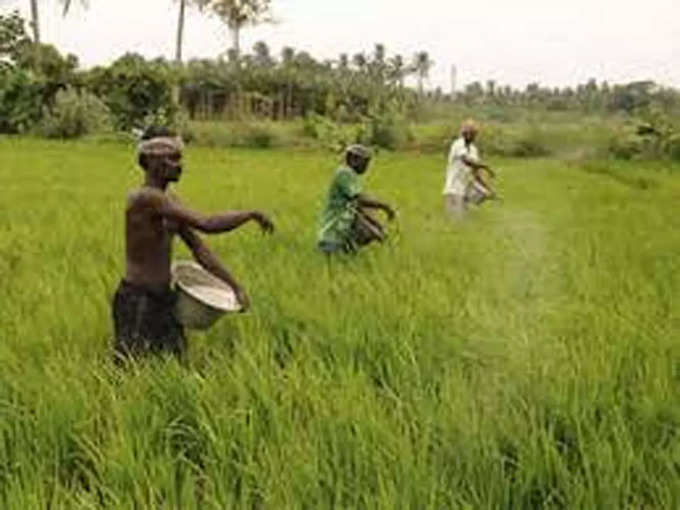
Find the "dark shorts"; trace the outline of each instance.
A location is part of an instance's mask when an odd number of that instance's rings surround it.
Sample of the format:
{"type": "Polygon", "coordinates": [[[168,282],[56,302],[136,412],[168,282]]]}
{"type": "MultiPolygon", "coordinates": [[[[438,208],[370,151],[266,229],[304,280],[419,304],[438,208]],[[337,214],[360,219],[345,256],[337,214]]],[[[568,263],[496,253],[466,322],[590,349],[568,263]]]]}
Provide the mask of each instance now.
{"type": "Polygon", "coordinates": [[[152,291],[143,287],[122,280],[114,296],[112,313],[114,322],[115,342],[114,348],[117,355],[122,356],[131,356],[148,353],[162,354],[167,353],[182,357],[186,349],[186,341],[183,328],[174,315],[174,307],[176,300],[176,294],[170,289],[163,292],[152,291]]]}

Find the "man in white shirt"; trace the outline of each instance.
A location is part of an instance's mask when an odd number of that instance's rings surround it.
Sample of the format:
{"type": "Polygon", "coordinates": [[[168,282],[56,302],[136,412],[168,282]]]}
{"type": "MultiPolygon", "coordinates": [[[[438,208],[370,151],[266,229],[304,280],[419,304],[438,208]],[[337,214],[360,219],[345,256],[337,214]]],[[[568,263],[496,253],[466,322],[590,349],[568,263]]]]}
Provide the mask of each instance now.
{"type": "Polygon", "coordinates": [[[495,173],[485,164],[480,161],[478,150],[474,143],[478,133],[478,129],[474,121],[468,120],[461,127],[460,137],[453,142],[449,155],[445,186],[443,192],[445,199],[445,207],[450,216],[456,219],[462,219],[467,209],[467,204],[471,196],[477,197],[477,201],[481,201],[485,198],[491,197],[493,193],[481,177],[480,170],[486,170],[492,177],[495,173]]]}

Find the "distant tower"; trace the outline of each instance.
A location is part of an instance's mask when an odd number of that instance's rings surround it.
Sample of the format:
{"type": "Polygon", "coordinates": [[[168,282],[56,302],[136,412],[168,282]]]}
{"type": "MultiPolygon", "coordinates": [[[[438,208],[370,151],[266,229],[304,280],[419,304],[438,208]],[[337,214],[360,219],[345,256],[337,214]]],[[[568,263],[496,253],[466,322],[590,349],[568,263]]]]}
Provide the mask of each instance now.
{"type": "Polygon", "coordinates": [[[451,70],[451,99],[455,99],[456,95],[457,77],[458,73],[456,65],[452,65],[451,70]]]}

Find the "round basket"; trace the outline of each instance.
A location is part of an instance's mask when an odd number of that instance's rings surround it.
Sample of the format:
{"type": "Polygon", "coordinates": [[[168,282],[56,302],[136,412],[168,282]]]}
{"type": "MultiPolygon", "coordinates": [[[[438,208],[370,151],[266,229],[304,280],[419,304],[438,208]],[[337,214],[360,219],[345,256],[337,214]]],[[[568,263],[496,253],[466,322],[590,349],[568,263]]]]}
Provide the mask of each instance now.
{"type": "Polygon", "coordinates": [[[204,269],[195,262],[187,261],[178,261],[173,264],[172,270],[177,296],[175,307],[175,315],[180,324],[190,329],[197,330],[205,330],[214,325],[217,320],[227,313],[239,312],[242,308],[233,289],[227,284],[204,269]]]}

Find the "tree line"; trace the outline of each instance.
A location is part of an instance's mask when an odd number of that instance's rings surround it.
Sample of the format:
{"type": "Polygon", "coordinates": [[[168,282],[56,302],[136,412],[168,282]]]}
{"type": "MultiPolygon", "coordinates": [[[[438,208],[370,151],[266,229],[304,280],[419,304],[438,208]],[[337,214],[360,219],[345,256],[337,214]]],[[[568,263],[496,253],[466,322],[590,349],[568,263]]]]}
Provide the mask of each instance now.
{"type": "MultiPolygon", "coordinates": [[[[610,85],[607,81],[598,82],[594,78],[574,87],[546,87],[534,82],[522,89],[499,85],[491,79],[484,84],[477,82],[469,84],[460,93],[456,94],[456,100],[471,106],[484,105],[538,107],[553,111],[565,111],[574,110],[588,112],[623,112],[632,113],[653,105],[667,110],[676,108],[680,103],[678,93],[675,89],[661,86],[650,80],[644,80],[623,84],[610,85]]],[[[441,92],[435,95],[441,96],[441,92]]]]}
{"type": "Polygon", "coordinates": [[[109,65],[80,70],[75,55],[62,55],[53,46],[37,42],[29,36],[27,25],[18,12],[0,16],[0,71],[3,75],[0,87],[0,129],[12,132],[22,131],[39,119],[44,109],[52,106],[58,90],[69,88],[94,94],[111,110],[116,126],[125,129],[137,125],[147,117],[161,111],[170,116],[184,109],[191,116],[204,118],[223,117],[235,103],[247,101],[256,105],[233,114],[259,114],[263,108],[267,116],[278,119],[305,116],[312,112],[342,121],[351,121],[367,115],[394,111],[405,112],[419,101],[418,92],[406,86],[405,79],[415,75],[422,84],[433,63],[426,52],[420,52],[410,59],[388,53],[384,45],[378,43],[371,53],[342,54],[333,60],[317,60],[311,54],[288,47],[274,56],[265,42],[258,42],[250,53],[229,51],[225,58],[194,60],[181,64],[161,58],[149,60],[134,54],[126,54],[109,65]]]}
{"type": "MultiPolygon", "coordinates": [[[[177,52],[174,59],[146,59],[138,55],[126,54],[110,65],[81,70],[75,55],[63,55],[53,46],[39,42],[38,17],[27,23],[17,12],[0,16],[0,132],[23,132],[29,130],[54,107],[58,91],[68,89],[95,96],[108,110],[116,128],[127,129],[140,126],[151,116],[160,114],[171,120],[182,112],[195,119],[220,119],[258,116],[276,120],[319,115],[336,122],[362,122],[366,119],[408,117],[419,111],[423,105],[451,102],[472,107],[483,105],[571,111],[635,112],[653,105],[669,112],[679,105],[677,92],[648,81],[612,86],[592,80],[576,87],[550,88],[534,83],[522,89],[499,85],[492,81],[470,84],[456,94],[445,94],[441,90],[425,91],[424,84],[434,63],[426,51],[422,51],[410,57],[389,53],[384,44],[376,44],[372,50],[351,55],[343,53],[332,59],[318,59],[307,52],[288,47],[274,55],[265,42],[257,42],[250,52],[243,52],[237,39],[243,26],[272,19],[269,0],[251,3],[246,1],[184,0],[179,5],[177,52]],[[191,7],[221,15],[235,36],[233,47],[222,57],[181,62],[182,28],[186,10],[191,7]]],[[[64,13],[68,13],[73,2],[63,0],[64,13]]]]}

